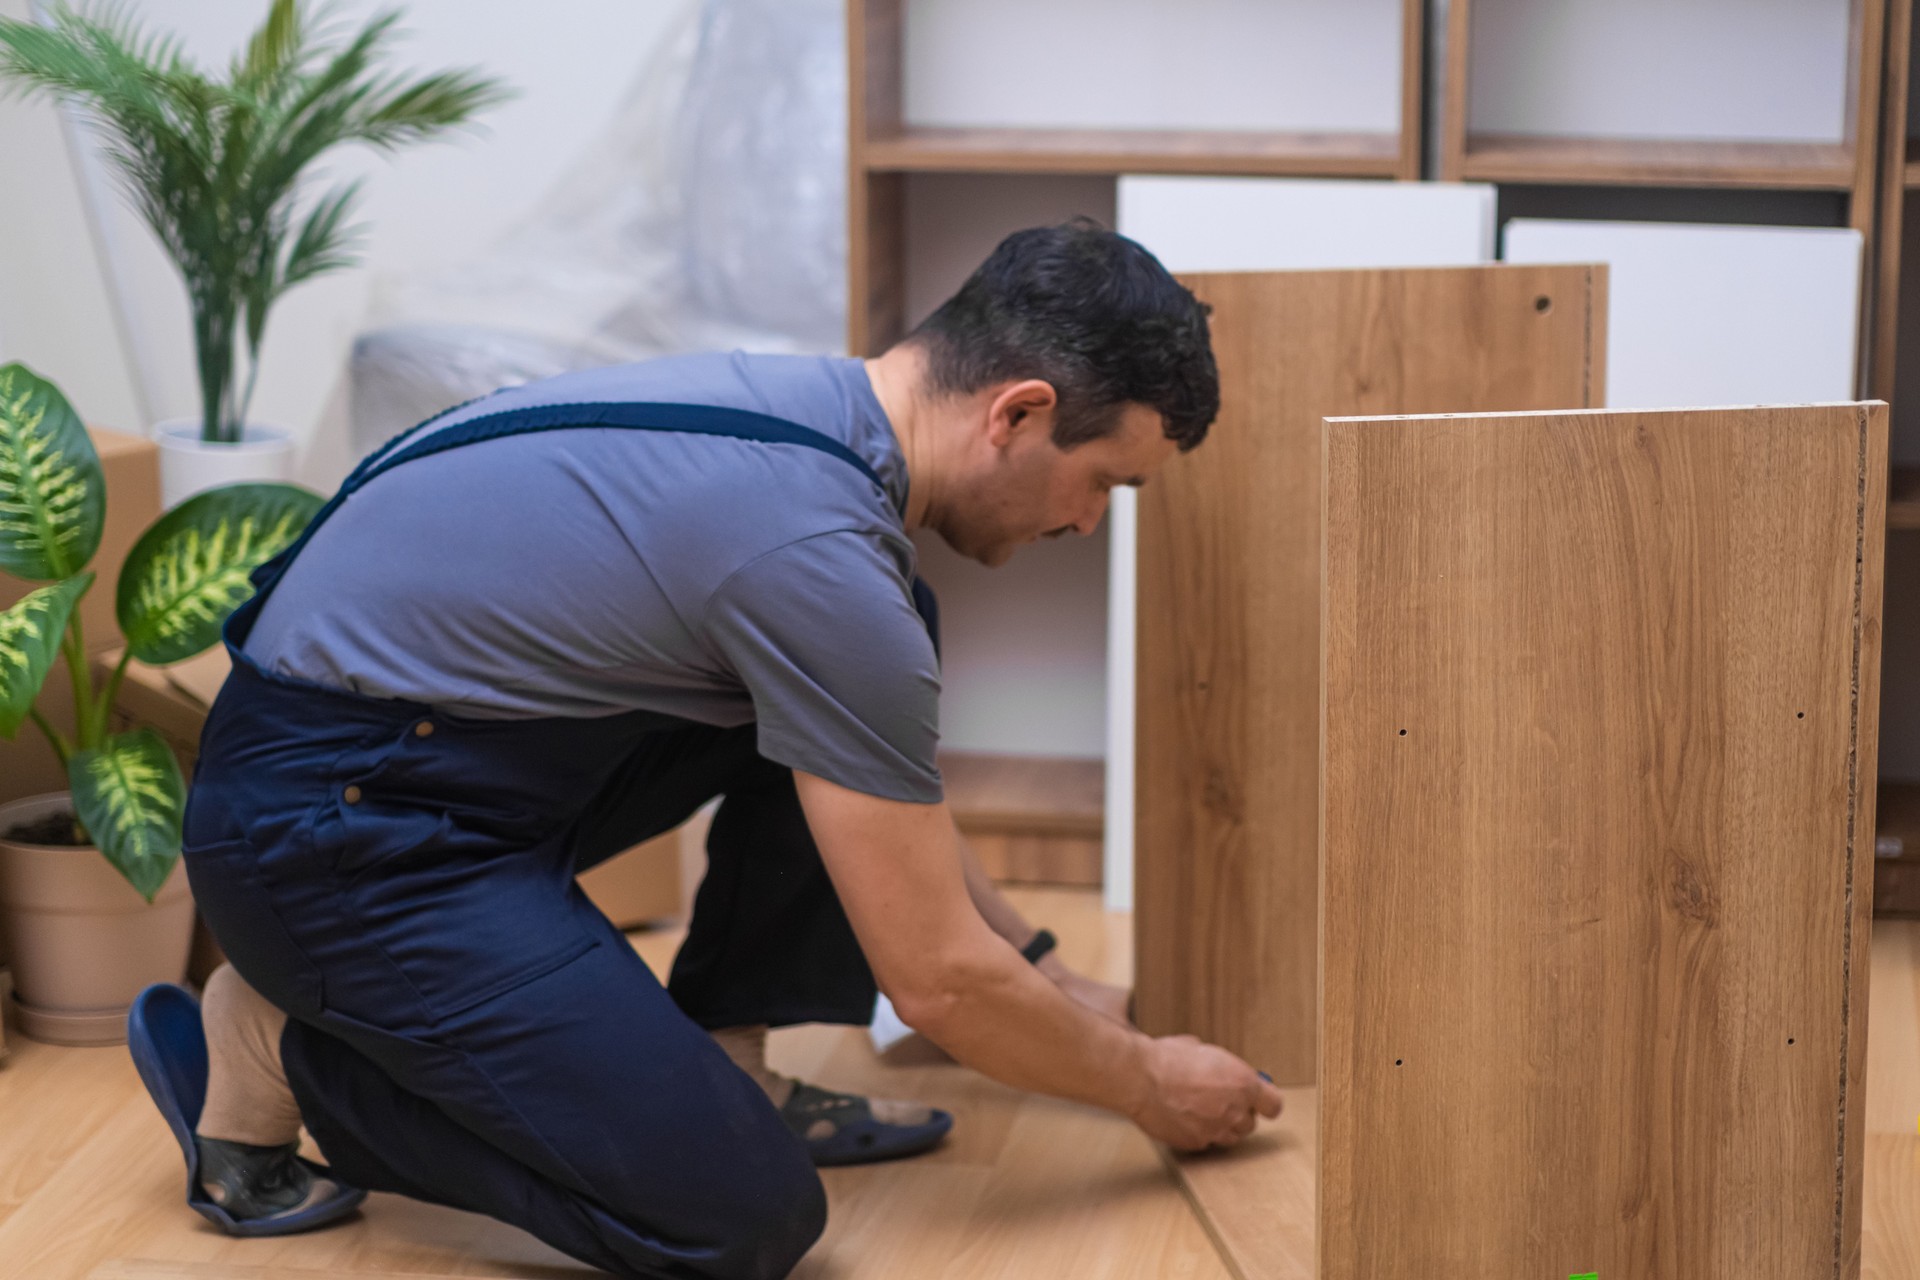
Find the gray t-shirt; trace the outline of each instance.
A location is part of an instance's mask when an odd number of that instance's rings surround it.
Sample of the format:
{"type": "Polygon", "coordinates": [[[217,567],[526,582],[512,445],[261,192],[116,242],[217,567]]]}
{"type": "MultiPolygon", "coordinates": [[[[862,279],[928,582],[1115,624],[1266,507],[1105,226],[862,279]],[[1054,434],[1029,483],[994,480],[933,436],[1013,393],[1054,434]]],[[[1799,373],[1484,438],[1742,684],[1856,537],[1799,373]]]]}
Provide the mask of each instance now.
{"type": "Polygon", "coordinates": [[[471,718],[596,717],[643,708],[721,727],[755,722],[762,755],[871,795],[930,804],[943,796],[935,758],[939,677],[932,641],[911,600],[916,553],[901,523],[909,483],[897,441],[859,360],[734,354],[677,357],[562,376],[492,394],[433,424],[428,433],[506,409],[549,404],[657,401],[743,408],[798,422],[847,445],[883,478],[884,491],[846,461],[806,446],[601,426],[547,431],[478,442],[404,463],[363,485],[319,529],[269,596],[244,647],[268,671],[369,696],[405,698],[471,718]]]}

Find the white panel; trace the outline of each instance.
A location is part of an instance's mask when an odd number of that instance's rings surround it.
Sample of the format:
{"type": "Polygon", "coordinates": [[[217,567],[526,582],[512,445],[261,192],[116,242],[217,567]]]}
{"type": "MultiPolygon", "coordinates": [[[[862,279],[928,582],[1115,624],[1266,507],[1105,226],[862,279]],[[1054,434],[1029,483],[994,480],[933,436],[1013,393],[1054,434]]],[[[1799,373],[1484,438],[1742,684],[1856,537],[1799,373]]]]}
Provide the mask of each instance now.
{"type": "Polygon", "coordinates": [[[1401,0],[945,0],[905,0],[904,115],[911,124],[955,126],[1262,129],[1397,132],[1400,120],[1401,0]]]}
{"type": "Polygon", "coordinates": [[[1129,177],[1120,179],[1117,203],[1118,229],[1149,248],[1173,272],[1462,265],[1488,261],[1494,256],[1496,190],[1490,185],[1241,178],[1129,177]]]}
{"type": "Polygon", "coordinates": [[[1610,266],[1607,395],[1608,407],[1638,408],[1846,400],[1854,394],[1862,251],[1862,237],[1854,230],[1514,219],[1505,228],[1505,260],[1526,263],[1605,262],[1610,266]]]}
{"type": "MultiPolygon", "coordinates": [[[[1174,273],[1195,272],[1470,265],[1492,259],[1496,226],[1495,189],[1485,185],[1307,181],[1280,179],[1127,177],[1119,180],[1117,229],[1146,246],[1174,273]]],[[[1108,678],[1105,850],[1105,900],[1110,910],[1132,910],[1133,860],[1137,506],[1132,491],[1117,492],[1110,518],[1108,648],[1111,663],[1108,678]]]]}
{"type": "Polygon", "coordinates": [[[1469,123],[1478,132],[1682,139],[1693,138],[1839,142],[1845,133],[1850,0],[1473,0],[1469,123]]]}

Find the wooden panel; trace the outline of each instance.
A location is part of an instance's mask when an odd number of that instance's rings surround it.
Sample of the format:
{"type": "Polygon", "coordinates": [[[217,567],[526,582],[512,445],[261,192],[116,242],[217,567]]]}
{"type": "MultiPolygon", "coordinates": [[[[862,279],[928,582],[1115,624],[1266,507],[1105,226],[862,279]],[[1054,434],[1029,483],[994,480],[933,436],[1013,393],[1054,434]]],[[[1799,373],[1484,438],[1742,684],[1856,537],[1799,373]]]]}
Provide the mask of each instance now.
{"type": "Polygon", "coordinates": [[[1323,1280],[1471,1275],[1793,1278],[1852,1275],[1858,1266],[1868,925],[1865,870],[1872,844],[1886,408],[1881,405],[1336,421],[1327,423],[1324,795],[1321,1273],[1323,1280]]]}
{"type": "Polygon", "coordinates": [[[1868,331],[1872,336],[1869,384],[1872,396],[1892,401],[1895,383],[1905,196],[1915,174],[1907,131],[1907,109],[1910,79],[1912,0],[1889,0],[1884,56],[1884,83],[1881,122],[1881,159],[1879,212],[1871,302],[1873,319],[1868,331]]]}
{"type": "Polygon", "coordinates": [[[1491,267],[1185,276],[1210,305],[1224,404],[1207,444],[1175,462],[1140,494],[1136,914],[1140,1025],[1157,1034],[1192,1032],[1240,1053],[1285,1084],[1311,1084],[1316,1066],[1316,934],[1321,418],[1327,414],[1580,407],[1601,402],[1605,271],[1577,266],[1491,267]]]}

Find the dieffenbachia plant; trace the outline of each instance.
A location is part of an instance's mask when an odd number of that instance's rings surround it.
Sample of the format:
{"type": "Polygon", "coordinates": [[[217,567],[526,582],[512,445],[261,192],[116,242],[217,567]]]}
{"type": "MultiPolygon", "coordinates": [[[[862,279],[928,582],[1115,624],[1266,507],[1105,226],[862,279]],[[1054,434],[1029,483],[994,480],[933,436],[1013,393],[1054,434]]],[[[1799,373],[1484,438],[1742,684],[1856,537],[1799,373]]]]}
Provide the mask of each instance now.
{"type": "Polygon", "coordinates": [[[138,891],[152,901],[179,856],[186,787],[171,748],[150,729],[111,733],[110,712],[130,659],[160,665],[193,656],[217,643],[225,617],[252,594],[250,572],[296,540],[322,503],[315,495],[290,485],[238,484],[200,494],[162,517],[140,537],[121,570],[116,593],[117,619],[127,650],[103,688],[94,687],[78,605],[96,578],[86,567],[100,546],[106,507],[104,475],[97,453],[77,414],[55,386],[17,363],[0,366],[0,570],[42,585],[0,614],[0,736],[12,739],[28,718],[45,734],[67,770],[81,839],[89,838],[138,891]],[[33,705],[56,660],[64,655],[73,684],[75,732],[65,734],[33,705]]]}

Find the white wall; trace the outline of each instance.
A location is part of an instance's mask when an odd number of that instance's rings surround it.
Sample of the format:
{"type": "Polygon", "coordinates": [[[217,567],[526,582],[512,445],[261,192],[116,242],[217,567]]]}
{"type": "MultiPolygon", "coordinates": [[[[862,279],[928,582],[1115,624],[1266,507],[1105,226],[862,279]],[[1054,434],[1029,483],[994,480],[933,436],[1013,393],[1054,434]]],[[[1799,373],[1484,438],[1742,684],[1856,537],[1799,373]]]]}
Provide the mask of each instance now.
{"type": "MultiPolygon", "coordinates": [[[[344,152],[325,166],[330,179],[367,175],[361,217],[373,225],[364,256],[373,267],[428,266],[460,261],[512,224],[542,193],[612,112],[688,0],[583,0],[538,8],[515,0],[411,0],[393,65],[414,70],[473,64],[510,81],[521,96],[487,114],[479,131],[386,157],[344,152]]],[[[0,187],[0,256],[6,285],[0,296],[0,337],[69,383],[84,415],[108,425],[139,427],[139,409],[116,365],[98,266],[73,185],[50,138],[59,132],[48,108],[0,104],[0,151],[11,171],[0,187]],[[14,179],[21,155],[51,177],[52,206],[14,179]],[[21,316],[51,316],[56,322],[25,333],[21,316]]],[[[366,308],[368,271],[363,267],[295,289],[273,312],[253,417],[292,428],[303,443],[301,480],[330,489],[350,465],[345,418],[345,360],[366,308]]],[[[198,412],[186,304],[178,281],[152,237],[107,187],[108,246],[121,245],[135,328],[133,360],[146,350],[156,416],[186,416],[198,412]]],[[[142,0],[138,12],[154,27],[176,31],[202,64],[223,65],[264,13],[262,0],[142,0]]],[[[382,5],[373,0],[345,0],[336,7],[341,18],[360,22],[382,5]]],[[[0,12],[23,16],[28,0],[0,0],[0,12]]]]}
{"type": "Polygon", "coordinates": [[[1473,0],[1469,123],[1478,132],[1683,139],[1704,138],[1837,142],[1844,136],[1850,0],[1473,0]]]}
{"type": "MultiPolygon", "coordinates": [[[[59,117],[50,107],[0,98],[0,361],[22,360],[61,386],[84,419],[103,426],[136,426],[141,414],[109,293],[87,226],[82,201],[59,117]]],[[[0,16],[26,18],[28,0],[0,0],[0,16]]]]}
{"type": "Polygon", "coordinates": [[[1399,127],[1401,0],[944,0],[905,0],[904,113],[910,123],[930,125],[1176,128],[1249,128],[1392,132],[1399,127]]]}

